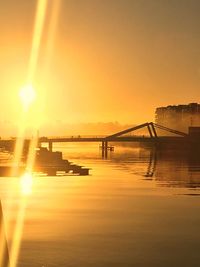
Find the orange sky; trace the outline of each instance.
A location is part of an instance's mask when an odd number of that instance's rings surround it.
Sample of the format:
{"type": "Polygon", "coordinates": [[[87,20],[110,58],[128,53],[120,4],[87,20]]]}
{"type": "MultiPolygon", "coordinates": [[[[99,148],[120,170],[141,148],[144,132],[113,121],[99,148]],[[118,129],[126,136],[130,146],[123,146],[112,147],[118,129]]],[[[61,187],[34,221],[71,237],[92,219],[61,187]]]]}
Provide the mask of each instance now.
{"type": "MultiPolygon", "coordinates": [[[[45,95],[44,116],[46,121],[60,121],[70,123],[109,121],[116,121],[133,124],[153,120],[155,107],[164,105],[194,102],[199,102],[200,92],[200,49],[200,21],[199,17],[200,1],[196,0],[161,0],[63,0],[58,21],[52,56],[47,59],[45,55],[47,41],[48,17],[42,43],[35,82],[38,91],[45,95]],[[48,61],[48,72],[47,79],[44,78],[45,66],[48,61]]],[[[33,31],[34,17],[36,9],[36,0],[9,0],[0,2],[0,69],[1,73],[0,86],[1,112],[0,121],[14,121],[17,117],[19,108],[18,91],[24,84],[26,80],[33,31]]],[[[49,0],[49,12],[53,0],[49,0]]]]}

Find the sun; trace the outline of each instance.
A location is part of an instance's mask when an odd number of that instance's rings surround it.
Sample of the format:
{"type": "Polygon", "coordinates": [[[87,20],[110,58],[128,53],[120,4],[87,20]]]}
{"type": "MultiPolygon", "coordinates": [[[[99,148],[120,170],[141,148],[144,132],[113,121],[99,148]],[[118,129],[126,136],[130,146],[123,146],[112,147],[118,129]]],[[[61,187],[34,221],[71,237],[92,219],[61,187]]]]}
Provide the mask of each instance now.
{"type": "Polygon", "coordinates": [[[19,91],[19,96],[23,106],[24,106],[25,109],[28,109],[35,100],[36,98],[36,92],[33,86],[31,85],[33,84],[28,84],[21,88],[20,93],[19,91]]]}

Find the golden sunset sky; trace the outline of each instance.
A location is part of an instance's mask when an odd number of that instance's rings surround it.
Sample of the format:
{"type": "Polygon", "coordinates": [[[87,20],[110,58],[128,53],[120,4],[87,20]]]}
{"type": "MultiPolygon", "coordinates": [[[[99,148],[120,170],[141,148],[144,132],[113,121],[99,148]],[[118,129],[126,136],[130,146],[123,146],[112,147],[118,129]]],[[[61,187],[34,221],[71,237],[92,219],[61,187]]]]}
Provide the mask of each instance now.
{"type": "MultiPolygon", "coordinates": [[[[59,11],[55,35],[53,40],[52,53],[47,56],[49,18],[52,4],[55,0],[48,0],[49,6],[44,30],[35,80],[36,91],[43,96],[44,105],[43,114],[45,122],[57,120],[68,123],[77,123],[105,121],[116,121],[133,124],[153,120],[155,108],[162,105],[199,102],[200,94],[200,0],[63,0],[59,11]]],[[[18,92],[26,81],[32,38],[36,8],[36,0],[8,0],[0,2],[0,90],[1,108],[0,121],[15,121],[18,115],[19,105],[18,92]]]]}

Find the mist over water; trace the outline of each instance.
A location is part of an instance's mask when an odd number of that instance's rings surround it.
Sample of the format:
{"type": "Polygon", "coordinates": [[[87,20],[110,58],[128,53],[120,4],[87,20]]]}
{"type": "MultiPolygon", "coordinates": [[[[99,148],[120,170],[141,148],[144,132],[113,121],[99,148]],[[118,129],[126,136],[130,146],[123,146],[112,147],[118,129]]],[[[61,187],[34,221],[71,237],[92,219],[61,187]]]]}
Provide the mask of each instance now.
{"type": "MultiPolygon", "coordinates": [[[[91,168],[91,175],[87,176],[41,177],[34,178],[32,192],[29,198],[24,227],[22,244],[18,267],[33,267],[40,266],[106,267],[114,266],[121,267],[137,266],[152,267],[199,266],[199,260],[200,236],[199,232],[200,218],[199,208],[200,200],[200,158],[189,155],[179,155],[173,151],[156,153],[152,150],[116,146],[114,152],[109,152],[108,159],[102,159],[98,145],[84,144],[59,144],[53,148],[63,152],[64,158],[75,163],[91,168]]],[[[10,240],[20,197],[18,178],[2,178],[0,180],[0,192],[8,241],[10,240]],[[10,203],[10,195],[14,200],[10,203]]]]}

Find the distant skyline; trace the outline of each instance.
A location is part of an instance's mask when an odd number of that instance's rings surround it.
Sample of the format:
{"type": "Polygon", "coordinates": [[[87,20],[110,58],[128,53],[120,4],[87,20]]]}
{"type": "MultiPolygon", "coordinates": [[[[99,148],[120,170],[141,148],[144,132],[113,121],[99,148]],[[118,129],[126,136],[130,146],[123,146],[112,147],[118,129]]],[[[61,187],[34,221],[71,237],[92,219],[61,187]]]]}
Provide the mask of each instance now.
{"type": "MultiPolygon", "coordinates": [[[[48,33],[48,20],[46,24],[46,33],[43,38],[35,81],[36,90],[43,95],[44,106],[43,111],[44,123],[59,121],[71,124],[72,123],[100,122],[118,121],[122,124],[134,124],[153,120],[156,107],[160,106],[198,102],[200,98],[200,20],[199,16],[200,0],[62,0],[56,23],[56,29],[51,57],[46,57],[48,33]],[[43,68],[48,64],[48,72],[43,68]]],[[[0,2],[0,69],[1,73],[0,86],[1,112],[0,121],[14,122],[18,117],[18,91],[25,82],[31,45],[36,4],[36,0],[8,0],[0,2]]],[[[54,0],[48,0],[50,7],[54,0]]]]}

